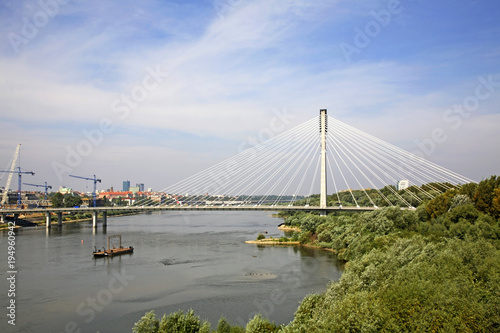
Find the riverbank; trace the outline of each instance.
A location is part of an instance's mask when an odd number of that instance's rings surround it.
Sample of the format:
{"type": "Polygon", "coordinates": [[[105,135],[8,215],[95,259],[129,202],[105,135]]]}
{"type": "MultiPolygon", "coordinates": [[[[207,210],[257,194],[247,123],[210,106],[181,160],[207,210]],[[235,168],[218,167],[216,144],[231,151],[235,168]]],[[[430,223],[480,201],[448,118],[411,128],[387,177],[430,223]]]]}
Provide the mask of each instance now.
{"type": "MultiPolygon", "coordinates": [[[[292,240],[288,238],[284,237],[278,238],[271,237],[267,238],[252,240],[244,241],[248,244],[265,245],[286,245],[301,246],[301,247],[317,249],[327,251],[336,254],[338,252],[334,249],[321,246],[313,239],[309,240],[313,243],[302,243],[299,241],[292,240]]],[[[283,224],[278,226],[279,230],[287,232],[301,232],[301,229],[298,227],[287,226],[283,224]]]]}
{"type": "Polygon", "coordinates": [[[252,240],[246,241],[244,242],[248,244],[267,245],[300,245],[300,241],[289,241],[291,240],[284,241],[283,239],[279,238],[264,238],[266,239],[256,240],[252,240]]]}
{"type": "Polygon", "coordinates": [[[298,227],[288,226],[284,224],[280,224],[278,227],[279,230],[287,232],[301,232],[301,229],[298,227]]]}

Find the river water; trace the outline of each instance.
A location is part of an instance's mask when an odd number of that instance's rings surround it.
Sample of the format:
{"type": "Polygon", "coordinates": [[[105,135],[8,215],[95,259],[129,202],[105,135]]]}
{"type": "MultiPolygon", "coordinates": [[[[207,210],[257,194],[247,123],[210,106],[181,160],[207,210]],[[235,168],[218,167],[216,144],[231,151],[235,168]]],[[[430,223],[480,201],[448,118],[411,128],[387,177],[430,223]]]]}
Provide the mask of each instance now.
{"type": "Polygon", "coordinates": [[[214,329],[222,314],[232,323],[244,326],[249,319],[259,312],[278,324],[287,323],[293,319],[293,315],[301,299],[309,293],[324,291],[328,282],[340,279],[341,265],[330,252],[300,247],[280,246],[261,247],[243,242],[255,238],[259,233],[268,231],[268,235],[279,236],[284,234],[276,228],[283,220],[271,216],[268,212],[224,212],[168,212],[109,218],[107,228],[93,229],[90,222],[70,223],[47,230],[43,227],[26,228],[16,233],[16,262],[17,274],[15,284],[16,326],[8,325],[7,308],[12,297],[8,297],[7,232],[0,232],[0,296],[2,312],[0,332],[130,332],[133,326],[148,310],[154,310],[158,318],[173,311],[193,309],[203,319],[210,320],[214,329]],[[93,246],[101,248],[107,245],[107,235],[122,234],[122,245],[135,247],[134,253],[111,258],[92,259],[93,246]]]}

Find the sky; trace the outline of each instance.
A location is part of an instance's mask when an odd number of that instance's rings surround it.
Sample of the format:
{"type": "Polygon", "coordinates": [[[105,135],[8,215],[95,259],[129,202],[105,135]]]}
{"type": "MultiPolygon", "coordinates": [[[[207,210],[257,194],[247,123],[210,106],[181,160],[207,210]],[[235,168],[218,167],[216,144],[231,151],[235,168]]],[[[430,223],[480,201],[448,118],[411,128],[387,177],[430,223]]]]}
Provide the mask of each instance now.
{"type": "MultiPolygon", "coordinates": [[[[98,189],[121,189],[124,179],[158,191],[238,153],[242,150],[318,116],[320,109],[326,108],[330,116],[472,179],[479,181],[492,175],[500,175],[500,41],[500,2],[488,0],[459,0],[425,1],[421,0],[359,1],[340,0],[310,1],[294,0],[112,1],[40,0],[34,1],[2,0],[0,6],[0,169],[8,170],[17,144],[21,144],[20,167],[36,174],[23,176],[23,182],[39,184],[46,182],[56,189],[63,185],[81,191],[90,191],[93,183],[68,176],[99,177],[98,189]]],[[[0,186],[4,186],[8,176],[2,173],[0,186]]]]}

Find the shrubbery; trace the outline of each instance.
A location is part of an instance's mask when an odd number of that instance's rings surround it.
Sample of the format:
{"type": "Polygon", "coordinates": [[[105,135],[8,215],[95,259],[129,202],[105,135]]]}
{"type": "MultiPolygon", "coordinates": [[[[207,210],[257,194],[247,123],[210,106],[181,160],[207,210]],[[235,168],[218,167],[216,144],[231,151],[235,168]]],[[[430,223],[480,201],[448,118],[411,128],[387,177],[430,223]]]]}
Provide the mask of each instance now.
{"type": "Polygon", "coordinates": [[[205,321],[201,321],[199,317],[195,315],[192,309],[185,313],[185,314],[181,311],[176,312],[169,315],[164,315],[160,322],[156,319],[154,311],[147,312],[134,326],[133,331],[135,333],[168,333],[172,332],[185,333],[207,333],[211,332],[209,323],[205,321]]]}
{"type": "Polygon", "coordinates": [[[296,312],[294,320],[282,332],[369,331],[412,331],[491,332],[500,330],[500,226],[496,210],[492,207],[498,198],[500,182],[496,176],[477,184],[468,184],[457,190],[450,190],[430,201],[422,203],[416,210],[402,210],[397,207],[349,216],[329,216],[313,231],[303,232],[298,238],[304,240],[317,238],[316,244],[336,250],[339,258],[350,261],[340,280],[331,284],[325,293],[306,297],[296,312]]]}

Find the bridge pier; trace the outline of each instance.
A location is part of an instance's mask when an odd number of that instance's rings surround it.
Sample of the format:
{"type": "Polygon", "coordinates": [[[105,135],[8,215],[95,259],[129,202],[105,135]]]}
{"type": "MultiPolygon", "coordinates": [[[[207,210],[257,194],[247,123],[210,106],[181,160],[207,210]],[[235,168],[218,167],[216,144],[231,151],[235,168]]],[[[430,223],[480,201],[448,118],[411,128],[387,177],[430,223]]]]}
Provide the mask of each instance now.
{"type": "Polygon", "coordinates": [[[46,227],[47,229],[51,228],[51,213],[49,212],[44,213],[46,214],[46,227]]]}
{"type": "Polygon", "coordinates": [[[107,225],[107,211],[104,211],[102,212],[103,216],[103,227],[106,227],[107,225]]]}
{"type": "Polygon", "coordinates": [[[2,213],[1,215],[0,213],[0,223],[5,223],[6,221],[6,214],[2,213]]]}
{"type": "Polygon", "coordinates": [[[97,211],[93,211],[92,214],[93,228],[97,228],[97,223],[98,213],[97,211]]]}
{"type": "Polygon", "coordinates": [[[58,222],[58,226],[61,227],[62,225],[62,212],[58,212],[57,214],[58,222]]]}

